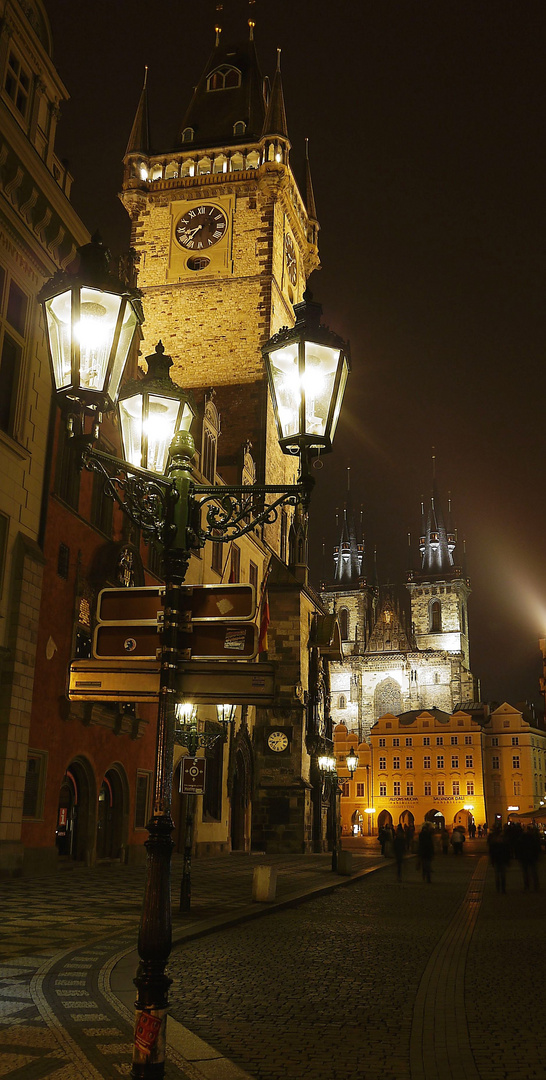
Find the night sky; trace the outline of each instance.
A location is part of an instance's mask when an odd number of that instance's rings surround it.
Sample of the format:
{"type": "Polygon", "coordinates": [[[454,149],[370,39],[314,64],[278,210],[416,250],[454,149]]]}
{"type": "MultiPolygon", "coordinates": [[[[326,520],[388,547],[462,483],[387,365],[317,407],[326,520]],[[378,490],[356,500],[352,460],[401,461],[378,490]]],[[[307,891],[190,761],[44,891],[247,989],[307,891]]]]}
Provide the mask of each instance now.
{"type": "MultiPolygon", "coordinates": [[[[272,75],[279,45],[294,169],[298,175],[308,135],[324,268],[311,277],[310,288],[323,305],[325,322],[351,341],[352,369],[333,455],[326,459],[313,498],[311,563],[318,581],[324,536],[331,575],[336,505],[341,506],[349,462],[353,503],[363,506],[367,551],[377,545],[381,580],[404,582],[411,531],[414,563],[420,527],[420,498],[430,496],[432,446],[436,448],[438,480],[445,504],[450,489],[459,539],[466,538],[472,593],[469,610],[472,671],[482,679],[482,700],[540,701],[538,637],[546,634],[543,363],[546,325],[544,298],[544,150],[546,7],[542,0],[326,0],[305,3],[288,0],[226,0],[220,18],[225,37],[246,37],[249,9],[256,22],[255,36],[263,73],[272,75]]],[[[158,152],[175,146],[182,116],[214,42],[215,2],[93,0],[90,4],[45,0],[52,24],[56,65],[72,96],[61,115],[56,149],[74,173],[73,203],[85,222],[117,253],[128,246],[128,219],[116,196],[121,184],[122,162],[147,63],[152,142],[158,152]]]]}

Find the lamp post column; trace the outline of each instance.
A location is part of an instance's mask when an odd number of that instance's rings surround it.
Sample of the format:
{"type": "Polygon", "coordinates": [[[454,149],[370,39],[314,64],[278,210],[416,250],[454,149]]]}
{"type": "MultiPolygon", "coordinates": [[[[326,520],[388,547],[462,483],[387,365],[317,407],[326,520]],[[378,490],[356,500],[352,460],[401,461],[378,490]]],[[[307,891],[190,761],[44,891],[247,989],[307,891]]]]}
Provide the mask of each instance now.
{"type": "Polygon", "coordinates": [[[137,992],[132,1074],[133,1080],[160,1080],[164,1075],[168,992],[171,981],[165,970],[172,946],[171,879],[170,866],[173,846],[172,833],[174,826],[171,809],[175,721],[175,703],[180,621],[183,607],[183,584],[189,560],[188,539],[189,492],[191,481],[190,465],[194,451],[193,439],[188,432],[178,432],[171,446],[171,465],[167,473],[173,484],[166,517],[164,537],[165,578],[164,619],[160,665],[160,685],[157,728],[153,814],[148,826],[146,880],[138,941],[139,964],[135,981],[137,992]]]}

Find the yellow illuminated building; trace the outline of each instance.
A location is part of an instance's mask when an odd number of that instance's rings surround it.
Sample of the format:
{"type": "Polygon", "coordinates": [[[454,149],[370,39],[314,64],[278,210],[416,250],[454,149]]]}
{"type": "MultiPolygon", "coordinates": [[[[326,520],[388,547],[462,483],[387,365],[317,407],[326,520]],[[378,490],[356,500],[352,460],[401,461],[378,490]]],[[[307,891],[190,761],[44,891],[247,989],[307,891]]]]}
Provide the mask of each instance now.
{"type": "Polygon", "coordinates": [[[515,708],[506,703],[491,713],[484,712],[477,718],[461,710],[449,715],[437,709],[383,715],[372,727],[368,741],[359,744],[356,732],[350,732],[344,724],[339,724],[334,731],[334,749],[341,786],[341,821],[344,834],[376,833],[381,825],[413,825],[418,829],[425,820],[439,827],[444,823],[449,831],[460,824],[468,831],[471,824],[492,826],[540,810],[545,798],[546,770],[546,732],[515,708]],[[344,760],[351,749],[356,750],[360,761],[352,779],[348,775],[344,760]]]}

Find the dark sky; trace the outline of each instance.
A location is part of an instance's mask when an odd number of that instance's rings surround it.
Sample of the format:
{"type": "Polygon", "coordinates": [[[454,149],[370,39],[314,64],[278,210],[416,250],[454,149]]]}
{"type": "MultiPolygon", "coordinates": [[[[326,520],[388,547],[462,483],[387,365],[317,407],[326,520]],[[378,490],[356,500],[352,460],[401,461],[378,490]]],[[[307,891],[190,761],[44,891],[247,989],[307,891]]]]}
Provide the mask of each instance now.
{"type": "MultiPolygon", "coordinates": [[[[310,279],[314,294],[324,305],[325,321],[351,341],[353,367],[335,447],[319,476],[312,507],[313,565],[318,576],[323,535],[329,556],[335,539],[334,508],[340,504],[349,459],[354,503],[363,504],[368,549],[377,544],[381,577],[403,581],[408,562],[407,532],[415,545],[420,527],[420,497],[431,493],[431,447],[436,446],[438,480],[445,497],[450,488],[459,538],[465,537],[473,592],[470,602],[471,661],[485,700],[540,700],[538,637],[546,633],[543,364],[546,337],[544,251],[544,152],[546,5],[538,0],[318,0],[258,0],[252,7],[263,73],[273,74],[277,46],[282,47],[283,78],[294,168],[299,170],[304,137],[309,136],[323,268],[310,279]]],[[[214,40],[215,2],[176,0],[97,0],[88,4],[46,0],[54,35],[56,63],[72,97],[62,112],[57,147],[74,174],[73,203],[91,230],[98,226],[114,252],[127,245],[127,218],[116,197],[121,181],[121,163],[142,83],[144,66],[148,63],[152,140],[158,152],[173,146],[192,89],[205,65],[214,40]]],[[[224,35],[246,36],[246,0],[224,0],[224,35]]]]}

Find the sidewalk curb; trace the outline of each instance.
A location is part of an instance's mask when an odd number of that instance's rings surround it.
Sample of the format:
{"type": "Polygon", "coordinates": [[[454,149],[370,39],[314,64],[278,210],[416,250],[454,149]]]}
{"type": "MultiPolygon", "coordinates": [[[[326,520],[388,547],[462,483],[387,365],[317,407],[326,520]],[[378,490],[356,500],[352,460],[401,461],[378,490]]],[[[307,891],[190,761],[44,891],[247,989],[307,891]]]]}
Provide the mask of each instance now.
{"type": "MultiPolygon", "coordinates": [[[[280,900],[264,904],[251,903],[228,915],[220,915],[204,920],[200,925],[173,928],[173,949],[191,940],[206,936],[220,930],[291,907],[329,893],[340,887],[347,886],[385,867],[394,865],[392,860],[384,860],[347,876],[337,876],[336,880],[292,892],[280,900]]],[[[167,1053],[175,1056],[174,1064],[184,1069],[189,1080],[256,1080],[251,1075],[220,1054],[217,1050],[169,1015],[167,1025],[167,1053]]],[[[138,963],[138,954],[136,948],[132,947],[109,961],[104,969],[103,992],[117,1002],[116,1008],[126,1014],[129,1024],[133,1019],[132,1009],[134,994],[133,987],[133,975],[138,963]],[[128,989],[120,989],[120,982],[128,989]],[[113,983],[118,983],[118,988],[114,989],[113,983]]]]}

